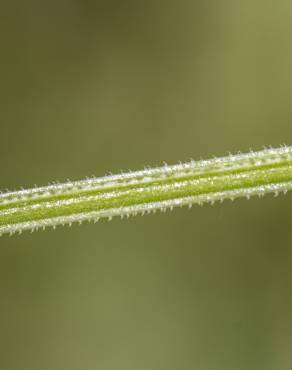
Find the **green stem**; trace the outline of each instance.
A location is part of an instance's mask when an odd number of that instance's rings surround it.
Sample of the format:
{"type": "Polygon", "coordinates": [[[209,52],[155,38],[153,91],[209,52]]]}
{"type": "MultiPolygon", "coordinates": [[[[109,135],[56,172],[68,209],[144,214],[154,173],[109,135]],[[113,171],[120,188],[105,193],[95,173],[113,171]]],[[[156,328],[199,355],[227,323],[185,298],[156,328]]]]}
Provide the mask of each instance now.
{"type": "Polygon", "coordinates": [[[281,191],[285,192],[292,189],[292,147],[284,147],[277,149],[266,149],[259,152],[253,152],[208,160],[194,161],[187,163],[122,174],[62,184],[56,184],[43,187],[0,194],[0,234],[19,232],[60,225],[69,224],[86,220],[95,221],[102,217],[125,216],[148,213],[158,210],[162,211],[178,206],[208,203],[241,197],[260,196],[272,192],[276,195],[281,191]]]}

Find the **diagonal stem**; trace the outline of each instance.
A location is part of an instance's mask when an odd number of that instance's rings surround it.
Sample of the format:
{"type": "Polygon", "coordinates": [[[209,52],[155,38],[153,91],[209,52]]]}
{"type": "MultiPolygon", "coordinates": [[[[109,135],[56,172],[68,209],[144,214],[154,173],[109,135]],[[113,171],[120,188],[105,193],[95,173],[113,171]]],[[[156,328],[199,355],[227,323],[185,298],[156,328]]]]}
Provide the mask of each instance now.
{"type": "Polygon", "coordinates": [[[46,186],[37,188],[4,193],[0,194],[0,235],[7,233],[13,233],[66,224],[70,225],[74,222],[95,221],[102,217],[125,216],[148,213],[158,210],[163,211],[167,209],[179,206],[208,203],[241,197],[260,196],[270,193],[286,192],[292,189],[292,147],[284,147],[277,149],[266,149],[261,151],[244,154],[231,155],[226,157],[197,161],[171,166],[167,166],[122,174],[46,186]]]}

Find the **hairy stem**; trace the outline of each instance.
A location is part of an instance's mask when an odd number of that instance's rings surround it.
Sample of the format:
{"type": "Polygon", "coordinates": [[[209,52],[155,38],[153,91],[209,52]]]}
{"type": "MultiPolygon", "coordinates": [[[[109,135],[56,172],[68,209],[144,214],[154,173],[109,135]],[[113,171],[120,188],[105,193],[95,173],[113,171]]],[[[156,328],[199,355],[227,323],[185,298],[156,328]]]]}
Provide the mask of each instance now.
{"type": "Polygon", "coordinates": [[[260,196],[271,192],[276,195],[280,192],[286,192],[292,189],[292,147],[284,147],[277,149],[266,149],[261,151],[244,154],[230,155],[226,157],[203,160],[170,166],[166,165],[162,167],[86,180],[66,183],[0,194],[0,235],[7,233],[12,234],[26,230],[34,230],[51,226],[63,225],[86,220],[91,221],[97,221],[102,217],[127,216],[148,213],[158,210],[164,211],[178,206],[208,203],[241,197],[260,196]]]}

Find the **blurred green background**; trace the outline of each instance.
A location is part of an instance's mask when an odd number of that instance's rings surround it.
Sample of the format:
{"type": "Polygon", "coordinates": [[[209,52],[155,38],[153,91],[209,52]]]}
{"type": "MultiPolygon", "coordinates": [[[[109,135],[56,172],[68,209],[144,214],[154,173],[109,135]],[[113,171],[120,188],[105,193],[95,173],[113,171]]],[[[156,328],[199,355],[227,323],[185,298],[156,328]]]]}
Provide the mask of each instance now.
{"type": "MultiPolygon", "coordinates": [[[[292,2],[287,0],[270,1],[252,0],[242,1],[212,0],[182,1],[95,1],[85,0],[31,1],[1,2],[0,23],[0,60],[1,190],[45,184],[53,180],[79,179],[93,174],[98,176],[113,172],[187,160],[261,148],[265,145],[291,144],[292,126],[292,2]]],[[[291,193],[276,199],[272,197],[224,203],[220,205],[177,210],[166,214],[78,226],[0,239],[0,370],[73,370],[77,369],[130,370],[194,369],[213,370],[283,370],[292,368],[292,310],[291,193]]]]}

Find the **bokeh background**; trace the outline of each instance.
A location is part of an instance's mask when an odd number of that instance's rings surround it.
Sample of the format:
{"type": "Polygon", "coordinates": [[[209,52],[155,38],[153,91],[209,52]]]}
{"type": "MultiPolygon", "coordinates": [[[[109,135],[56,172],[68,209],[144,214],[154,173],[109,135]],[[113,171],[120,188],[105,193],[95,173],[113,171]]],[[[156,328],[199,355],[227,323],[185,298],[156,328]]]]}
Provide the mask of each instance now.
{"type": "MultiPolygon", "coordinates": [[[[261,148],[265,145],[291,144],[292,126],[292,2],[287,0],[267,1],[256,0],[132,1],[66,0],[23,1],[1,2],[0,23],[0,159],[1,167],[0,186],[2,190],[46,184],[53,180],[79,179],[88,176],[167,163],[261,148]]],[[[135,370],[190,369],[219,370],[283,370],[292,368],[292,310],[291,193],[276,199],[269,196],[263,199],[240,200],[219,205],[176,210],[165,214],[72,227],[12,237],[3,237],[0,241],[0,368],[4,370],[70,369],[135,370]]]]}

